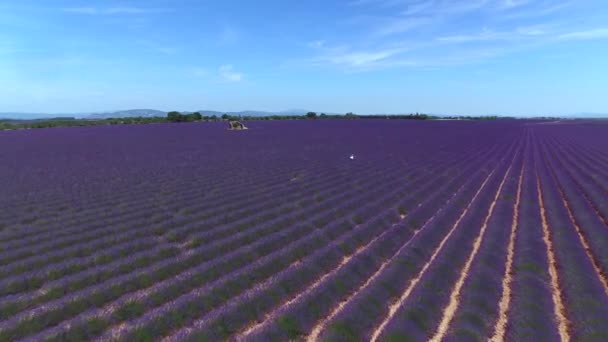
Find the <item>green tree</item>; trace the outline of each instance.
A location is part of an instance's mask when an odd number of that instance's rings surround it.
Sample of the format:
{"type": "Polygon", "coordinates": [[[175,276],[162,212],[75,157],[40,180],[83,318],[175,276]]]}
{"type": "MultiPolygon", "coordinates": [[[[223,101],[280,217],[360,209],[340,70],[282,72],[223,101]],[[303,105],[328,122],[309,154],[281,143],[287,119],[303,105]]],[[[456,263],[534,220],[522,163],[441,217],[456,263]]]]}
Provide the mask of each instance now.
{"type": "Polygon", "coordinates": [[[168,113],[167,114],[167,120],[171,122],[179,122],[183,120],[181,113],[176,111],[172,111],[168,113]]]}
{"type": "Polygon", "coordinates": [[[317,116],[318,115],[314,112],[308,112],[306,115],[307,118],[311,119],[315,119],[317,116]]]}

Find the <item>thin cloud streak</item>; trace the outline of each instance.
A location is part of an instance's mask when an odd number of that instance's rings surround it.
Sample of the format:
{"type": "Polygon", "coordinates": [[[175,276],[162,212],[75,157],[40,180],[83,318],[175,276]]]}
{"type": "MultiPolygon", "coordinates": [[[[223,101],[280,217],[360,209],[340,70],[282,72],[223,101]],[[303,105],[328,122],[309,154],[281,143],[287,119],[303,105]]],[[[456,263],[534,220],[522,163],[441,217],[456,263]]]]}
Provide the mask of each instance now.
{"type": "Polygon", "coordinates": [[[67,13],[89,15],[113,15],[126,14],[130,15],[145,14],[162,13],[171,12],[171,9],[161,8],[154,8],[132,7],[107,7],[103,8],[93,7],[72,7],[68,8],[63,8],[62,11],[67,13]]]}
{"type": "Polygon", "coordinates": [[[307,45],[316,55],[299,61],[310,66],[332,66],[344,71],[361,70],[371,70],[379,68],[406,66],[413,67],[434,65],[473,64],[518,51],[534,49],[565,40],[587,40],[608,38],[607,28],[588,29],[564,16],[555,18],[554,14],[564,10],[573,4],[572,0],[473,0],[467,1],[447,0],[354,0],[347,5],[359,7],[373,14],[350,17],[349,24],[359,26],[358,34],[333,43],[333,47],[325,41],[313,41],[307,45]],[[469,26],[461,27],[464,20],[469,26]]]}
{"type": "Polygon", "coordinates": [[[238,82],[242,81],[244,76],[242,73],[234,71],[234,69],[232,65],[223,65],[219,67],[219,74],[222,79],[222,80],[230,82],[238,82]]]}
{"type": "Polygon", "coordinates": [[[172,46],[168,46],[157,43],[152,41],[146,40],[138,40],[137,44],[155,52],[167,55],[175,55],[178,51],[178,49],[172,46]]]}
{"type": "Polygon", "coordinates": [[[599,29],[594,29],[583,31],[579,31],[562,34],[558,36],[559,39],[570,40],[585,40],[600,39],[604,39],[608,38],[608,28],[597,28],[599,29]]]}

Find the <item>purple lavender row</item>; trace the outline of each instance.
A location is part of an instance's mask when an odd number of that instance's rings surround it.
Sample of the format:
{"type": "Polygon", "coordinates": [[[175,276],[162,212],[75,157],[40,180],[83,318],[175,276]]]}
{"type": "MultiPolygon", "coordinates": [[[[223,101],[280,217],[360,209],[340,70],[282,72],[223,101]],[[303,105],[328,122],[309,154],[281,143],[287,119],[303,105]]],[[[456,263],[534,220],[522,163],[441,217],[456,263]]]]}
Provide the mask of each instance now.
{"type": "MultiPolygon", "coordinates": [[[[211,210],[213,207],[212,205],[211,208],[207,208],[207,211],[211,210]]],[[[226,209],[230,209],[228,208],[223,208],[226,209]]]]}
{"type": "MultiPolygon", "coordinates": [[[[331,271],[329,276],[324,275],[323,283],[315,283],[297,296],[297,300],[290,299],[289,305],[273,310],[273,317],[281,317],[270,322],[268,326],[260,328],[245,339],[287,339],[291,337],[280,328],[280,322],[290,318],[295,323],[293,327],[300,331],[310,331],[315,323],[320,319],[319,315],[324,316],[344,297],[371,277],[373,272],[407,245],[410,238],[419,230],[437,217],[460,194],[464,187],[465,180],[478,166],[477,162],[468,162],[467,167],[444,181],[437,182],[441,187],[437,189],[422,202],[413,209],[403,221],[393,224],[369,242],[369,248],[355,254],[349,262],[331,271]]],[[[280,302],[280,298],[274,298],[269,302],[259,298],[265,298],[261,292],[257,298],[251,293],[247,293],[234,299],[228,307],[222,307],[198,319],[196,323],[171,335],[168,340],[181,340],[187,338],[227,338],[212,331],[219,318],[223,322],[230,321],[232,327],[245,324],[251,317],[247,310],[254,307],[258,310],[280,302]]],[[[287,274],[281,277],[284,282],[295,274],[287,274]]],[[[281,278],[277,278],[273,283],[278,284],[281,278]]],[[[412,207],[414,203],[410,203],[406,206],[412,207]]],[[[252,291],[260,292],[257,288],[252,291]]]]}
{"type": "MultiPolygon", "coordinates": [[[[369,339],[374,327],[378,325],[386,315],[388,310],[385,303],[391,303],[402,294],[408,282],[403,279],[412,279],[431,256],[433,250],[428,247],[438,245],[454,223],[465,209],[466,205],[474,198],[477,191],[491,173],[491,169],[497,167],[498,158],[490,158],[489,167],[481,167],[473,173],[460,194],[446,210],[442,212],[429,224],[414,237],[407,248],[399,252],[376,278],[365,288],[358,292],[356,297],[347,303],[341,313],[337,314],[327,326],[320,338],[325,339],[339,339],[343,336],[350,336],[354,338],[369,339]]],[[[508,146],[503,145],[495,155],[502,155],[508,151],[508,146]]]]}
{"type": "Polygon", "coordinates": [[[606,139],[602,136],[605,134],[596,134],[601,132],[600,131],[592,132],[579,125],[567,125],[559,128],[555,127],[550,130],[543,130],[542,132],[545,138],[557,139],[562,143],[570,146],[579,153],[587,156],[587,157],[595,162],[603,161],[604,165],[608,164],[608,156],[605,151],[605,148],[602,148],[602,144],[606,144],[606,139]]]}
{"type": "Polygon", "coordinates": [[[132,239],[122,243],[114,244],[111,243],[101,249],[93,251],[85,256],[76,255],[51,264],[42,266],[38,265],[33,265],[20,272],[7,273],[7,275],[0,280],[0,304],[6,299],[5,295],[9,293],[16,293],[7,289],[14,283],[28,282],[27,288],[31,289],[38,288],[30,284],[34,282],[40,283],[39,288],[47,281],[61,278],[63,276],[87,269],[89,267],[107,264],[113,260],[122,257],[154,247],[159,244],[158,239],[153,237],[144,237],[133,240],[132,239]]]}
{"type": "MultiPolygon", "coordinates": [[[[61,223],[64,227],[67,225],[74,225],[88,223],[94,220],[91,216],[95,217],[99,213],[107,212],[108,207],[115,203],[117,198],[121,198],[118,191],[114,197],[96,201],[94,206],[88,206],[83,210],[78,212],[78,215],[71,215],[70,219],[73,222],[68,222],[62,221],[61,223]],[[85,217],[85,220],[76,221],[77,217],[85,217]]],[[[13,240],[30,236],[32,235],[39,236],[43,233],[52,231],[56,226],[51,227],[47,226],[36,230],[32,229],[17,232],[11,235],[3,234],[3,243],[13,240]]],[[[139,193],[138,196],[144,196],[140,198],[148,199],[147,193],[139,193]]],[[[133,195],[132,191],[126,190],[122,190],[128,195],[133,195]]],[[[69,208],[65,203],[59,208],[65,209],[69,208]]],[[[152,190],[150,190],[148,195],[152,194],[152,190]]],[[[56,217],[57,221],[62,217],[56,217]]],[[[65,214],[69,216],[69,213],[65,214]]]]}
{"type": "MultiPolygon", "coordinates": [[[[110,271],[113,269],[111,268],[106,269],[97,267],[99,268],[95,268],[94,273],[90,273],[93,271],[88,271],[79,273],[79,274],[60,279],[51,283],[46,285],[45,287],[47,292],[49,287],[62,287],[67,285],[66,281],[76,281],[85,277],[89,277],[94,274],[101,271],[110,271]]],[[[239,236],[231,236],[221,241],[218,241],[211,245],[211,246],[224,244],[231,241],[236,240],[239,236]]],[[[115,263],[114,268],[117,267],[122,266],[123,263],[115,263]]],[[[19,298],[23,300],[24,299],[21,295],[19,298]]],[[[343,198],[346,194],[342,194],[343,198]]],[[[322,202],[320,206],[322,208],[322,202]]],[[[326,190],[330,191],[331,189],[326,190]]]]}
{"type": "Polygon", "coordinates": [[[462,270],[473,247],[475,238],[479,236],[483,223],[490,211],[490,207],[503,179],[507,177],[520,146],[517,146],[515,150],[510,150],[499,164],[486,185],[481,191],[464,217],[444,245],[439,245],[435,250],[440,254],[434,254],[435,258],[428,260],[429,266],[426,272],[417,274],[418,282],[407,298],[399,298],[399,308],[389,320],[383,330],[379,331],[379,338],[430,339],[442,319],[443,309],[449,301],[453,286],[461,275],[462,270]],[[424,319],[420,320],[421,315],[424,319]]]}
{"type": "Polygon", "coordinates": [[[589,146],[571,146],[570,144],[564,143],[559,137],[552,136],[552,137],[544,139],[553,146],[559,146],[555,148],[559,151],[567,153],[572,161],[576,163],[576,168],[580,170],[580,172],[587,174],[596,183],[598,187],[608,190],[608,171],[606,171],[606,167],[608,164],[602,157],[595,154],[588,154],[589,146]]]}
{"type": "MultiPolygon", "coordinates": [[[[116,197],[114,195],[113,197],[108,200],[115,200],[116,197]]],[[[191,184],[184,184],[184,186],[191,186],[191,184]]],[[[145,194],[140,194],[143,195],[145,196],[145,194]]],[[[264,177],[266,177],[265,175],[264,177]]],[[[198,181],[200,181],[199,179],[198,181]]],[[[232,183],[234,183],[233,181],[232,183]]],[[[275,171],[276,173],[276,170],[275,171]]]]}
{"type": "MultiPolygon", "coordinates": [[[[2,253],[2,258],[15,257],[19,257],[22,255],[32,254],[32,247],[36,247],[37,251],[47,248],[55,243],[60,243],[64,241],[72,241],[76,238],[80,239],[83,234],[86,240],[86,235],[97,234],[97,230],[105,228],[111,218],[108,217],[104,218],[98,218],[85,225],[77,226],[70,229],[66,229],[65,234],[62,229],[61,233],[53,235],[52,231],[40,236],[32,236],[24,238],[19,241],[13,241],[9,242],[15,248],[6,248],[2,253]]],[[[143,209],[140,211],[134,211],[114,218],[119,223],[129,222],[131,220],[147,216],[145,210],[154,210],[156,205],[147,205],[135,209],[143,209]]]]}
{"type": "Polygon", "coordinates": [[[445,339],[450,340],[468,339],[487,340],[492,336],[499,313],[499,305],[503,290],[503,280],[506,270],[508,246],[511,236],[512,225],[519,222],[514,222],[515,216],[515,204],[519,202],[518,195],[519,181],[523,168],[524,150],[520,150],[512,167],[512,172],[508,175],[503,187],[503,191],[495,205],[494,212],[488,222],[486,235],[477,255],[473,262],[460,295],[460,304],[445,339]]]}
{"type": "Polygon", "coordinates": [[[553,148],[545,154],[550,157],[549,164],[558,184],[559,189],[563,194],[569,206],[576,224],[578,225],[583,235],[589,244],[599,268],[601,268],[604,275],[608,274],[608,249],[604,248],[608,245],[608,227],[597,212],[590,201],[586,196],[583,189],[578,186],[574,181],[574,176],[568,166],[564,163],[568,158],[562,154],[558,156],[553,148]]]}
{"type": "MultiPolygon", "coordinates": [[[[178,222],[174,222],[166,225],[170,225],[171,227],[188,226],[192,226],[190,225],[185,225],[181,224],[178,222]]],[[[125,232],[127,233],[119,234],[120,235],[125,235],[126,238],[122,239],[124,240],[133,235],[132,232],[125,232]]],[[[53,256],[53,254],[58,254],[62,252],[58,251],[57,252],[45,255],[48,257],[53,256]]],[[[118,241],[119,236],[114,235],[115,240],[113,241],[118,241]]],[[[139,228],[136,232],[137,234],[141,234],[141,230],[139,228]]],[[[210,222],[210,223],[205,225],[214,225],[214,224],[210,222]]],[[[31,260],[29,259],[25,260],[23,260],[23,264],[26,261],[31,260]]],[[[234,216],[238,216],[242,214],[238,213],[234,216]]],[[[218,220],[215,224],[216,225],[220,223],[218,220]]],[[[179,233],[176,229],[175,231],[174,229],[175,233],[179,233]]],[[[259,209],[254,210],[259,212],[259,209]]],[[[67,250],[65,250],[65,252],[70,252],[67,250]]],[[[327,180],[328,183],[331,180],[327,180]]],[[[100,243],[102,243],[101,240],[100,243]]],[[[340,176],[335,176],[338,177],[340,176]]],[[[294,196],[293,194],[292,197],[294,196]]],[[[276,208],[275,211],[277,210],[276,208]]],[[[84,247],[86,246],[81,246],[84,247]]]]}
{"type": "MultiPolygon", "coordinates": [[[[545,163],[539,163],[539,175],[543,200],[546,211],[547,221],[551,231],[551,237],[559,270],[558,276],[567,309],[566,316],[571,324],[569,327],[572,338],[576,340],[604,339],[608,338],[608,333],[602,334],[608,322],[608,290],[603,282],[601,271],[596,269],[591,252],[585,250],[584,240],[581,240],[564,204],[558,185],[553,178],[545,163]]],[[[540,145],[540,141],[537,145],[537,157],[540,161],[540,145]]]]}
{"type": "Polygon", "coordinates": [[[576,166],[579,171],[585,174],[590,177],[599,188],[603,189],[605,193],[608,193],[608,178],[606,169],[606,165],[602,165],[601,161],[596,160],[592,159],[591,161],[584,156],[584,152],[580,152],[567,145],[561,144],[563,152],[568,153],[571,159],[577,164],[576,166]]]}
{"type": "MultiPolygon", "coordinates": [[[[203,296],[207,293],[214,290],[216,291],[233,278],[227,278],[222,282],[217,284],[213,287],[209,288],[209,287],[200,288],[180,298],[179,300],[173,301],[147,313],[139,319],[128,325],[133,326],[138,325],[137,321],[143,323],[148,321],[153,318],[158,318],[168,311],[172,310],[176,307],[182,306],[189,302],[191,302],[192,298],[203,296]]],[[[347,243],[344,241],[338,241],[336,245],[332,242],[329,246],[322,248],[320,252],[324,252],[327,253],[336,251],[336,246],[342,246],[342,250],[346,245],[350,245],[356,241],[361,241],[361,239],[353,237],[354,241],[347,243]]],[[[381,229],[382,225],[377,222],[374,224],[366,224],[363,226],[372,226],[376,229],[381,229]]],[[[291,270],[297,269],[299,265],[307,259],[302,259],[301,261],[295,264],[291,264],[291,270]]],[[[326,255],[321,259],[328,265],[330,265],[329,260],[334,260],[326,255]]],[[[119,330],[123,333],[128,332],[123,325],[119,330]]],[[[250,272],[240,272],[236,275],[243,276],[250,272]]],[[[395,211],[388,209],[389,213],[396,215],[395,211]]],[[[319,252],[315,251],[316,256],[319,252]]],[[[355,248],[353,245],[351,248],[355,248]]],[[[266,280],[264,283],[268,283],[266,280]]],[[[113,332],[107,332],[111,334],[113,332]]]]}
{"type": "Polygon", "coordinates": [[[566,166],[564,170],[568,172],[572,181],[579,188],[581,193],[586,199],[596,213],[597,216],[608,226],[608,206],[604,199],[608,193],[599,187],[597,180],[586,172],[580,169],[575,160],[571,156],[574,152],[569,153],[565,152],[561,144],[554,142],[553,143],[549,142],[550,145],[554,154],[559,154],[558,162],[566,166]]]}
{"type": "MultiPolygon", "coordinates": [[[[227,200],[233,200],[237,198],[240,194],[239,190],[242,191],[242,184],[237,184],[232,186],[236,189],[232,192],[232,196],[228,196],[228,194],[225,194],[224,199],[221,203],[228,203],[227,200]]],[[[141,208],[146,207],[150,207],[149,201],[144,194],[138,194],[138,196],[143,196],[144,199],[143,204],[139,204],[141,208]]],[[[189,192],[195,192],[195,195],[200,195],[202,191],[192,187],[192,184],[188,184],[189,188],[187,189],[194,189],[189,192]]],[[[38,234],[35,237],[39,240],[43,240],[47,238],[38,234]]],[[[142,210],[131,206],[130,211],[135,212],[142,210]]],[[[70,231],[64,228],[61,233],[66,236],[70,231]]],[[[33,241],[29,240],[23,244],[31,244],[33,241]]],[[[11,245],[14,247],[15,241],[11,241],[11,245]]],[[[90,222],[94,219],[89,219],[86,221],[90,222]]],[[[53,232],[49,232],[49,236],[51,236],[53,232]]],[[[183,193],[179,193],[183,197],[183,193]]],[[[190,198],[195,200],[195,197],[190,198]]],[[[220,202],[216,204],[221,204],[220,202]]]]}
{"type": "MultiPolygon", "coordinates": [[[[48,159],[52,159],[51,158],[44,156],[42,156],[47,158],[41,158],[36,160],[32,160],[30,163],[31,164],[35,163],[40,164],[46,163],[48,159]]],[[[29,135],[32,136],[38,136],[43,135],[45,134],[37,133],[33,133],[29,135]]],[[[152,154],[148,152],[150,151],[143,151],[141,152],[146,152],[146,154],[153,158],[155,156],[152,154]]],[[[91,147],[88,143],[86,147],[81,150],[86,153],[85,148],[90,149],[91,147]]],[[[55,153],[52,153],[55,154],[61,154],[62,151],[57,152],[57,150],[50,150],[55,153]]],[[[64,171],[71,171],[77,174],[77,170],[72,171],[69,167],[68,169],[64,171]]],[[[35,141],[33,141],[33,145],[35,146],[39,144],[39,142],[35,141]]],[[[69,133],[71,132],[66,132],[68,136],[72,136],[74,135],[69,133]]],[[[112,153],[116,151],[112,151],[108,150],[108,152],[112,153]]],[[[103,177],[103,173],[98,176],[103,177]]],[[[97,146],[93,146],[93,148],[98,147],[99,147],[99,145],[97,146]]],[[[91,161],[95,161],[93,158],[91,161]]],[[[55,166],[53,169],[57,169],[55,166]]],[[[77,163],[81,161],[76,161],[77,163]]],[[[110,157],[112,156],[110,153],[110,157]]],[[[98,132],[94,133],[97,134],[98,132]]],[[[51,155],[48,156],[52,156],[52,154],[51,155]]],[[[59,137],[62,138],[64,137],[59,137]]],[[[33,146],[32,149],[34,148],[33,146]]],[[[50,171],[52,170],[47,170],[50,171]]],[[[60,170],[63,171],[65,170],[60,170]]]]}
{"type": "MultiPolygon", "coordinates": [[[[207,247],[203,248],[199,248],[198,251],[198,253],[197,250],[190,251],[193,252],[189,254],[196,254],[204,251],[209,248],[207,247]]],[[[168,263],[164,262],[157,265],[155,265],[154,269],[157,269],[161,267],[159,266],[166,266],[167,264],[168,263]]],[[[178,262],[175,260],[170,260],[171,264],[174,264],[178,262]]],[[[122,278],[117,280],[119,280],[125,277],[119,277],[119,278],[122,278]]],[[[27,314],[26,312],[26,316],[30,316],[27,314]]],[[[55,302],[51,302],[49,305],[52,303],[54,303],[55,302]]],[[[141,272],[137,272],[140,274],[141,274],[141,272]]],[[[90,291],[85,291],[88,292],[92,292],[90,291]]],[[[57,307],[56,304],[55,307],[57,307]]],[[[82,292],[81,290],[80,292],[82,292]]],[[[78,294],[77,292],[76,294],[78,294]]]]}
{"type": "MultiPolygon", "coordinates": [[[[210,264],[208,263],[201,265],[201,267],[206,267],[206,269],[210,269],[214,265],[220,264],[224,261],[222,260],[217,260],[219,261],[210,264]]],[[[256,246],[254,244],[254,246],[242,248],[239,250],[240,254],[252,250],[252,248],[256,246]]],[[[235,254],[235,252],[231,252],[226,256],[230,256],[235,254]]],[[[67,325],[67,326],[71,326],[71,322],[63,322],[68,324],[67,325]]],[[[188,276],[192,273],[188,272],[187,274],[188,276]]],[[[144,291],[144,293],[148,293],[148,291],[144,291]]],[[[314,217],[310,219],[313,221],[314,217]]],[[[289,238],[289,235],[285,236],[289,238]]],[[[258,246],[261,243],[257,243],[258,246]]],[[[172,280],[168,280],[169,283],[172,280]]],[[[112,307],[115,304],[111,304],[112,307]]],[[[66,325],[64,324],[62,323],[62,325],[66,325]]],[[[82,314],[81,316],[78,317],[82,317],[82,314]]]]}
{"type": "Polygon", "coordinates": [[[170,219],[170,217],[163,217],[159,219],[150,220],[150,215],[143,212],[127,217],[124,222],[108,222],[102,221],[97,225],[89,227],[83,227],[83,229],[90,228],[90,233],[76,238],[61,237],[39,245],[34,249],[28,250],[24,247],[17,250],[12,253],[7,253],[3,256],[2,265],[0,269],[4,273],[16,266],[25,265],[31,262],[35,262],[45,257],[51,260],[58,256],[71,253],[81,248],[87,248],[86,244],[91,245],[111,240],[117,237],[115,234],[122,232],[126,229],[137,227],[132,224],[135,222],[150,224],[159,223],[170,219]],[[78,241],[83,241],[84,246],[74,245],[78,241]],[[106,227],[103,230],[95,227],[106,227]]]}
{"type": "Polygon", "coordinates": [[[514,341],[529,340],[560,340],[554,314],[554,304],[552,300],[552,290],[550,286],[549,265],[543,235],[535,173],[535,160],[532,154],[532,146],[537,140],[533,139],[528,147],[524,163],[525,167],[522,183],[522,194],[520,210],[520,219],[514,253],[512,289],[512,298],[508,316],[505,339],[514,341]]]}
{"type": "MultiPolygon", "coordinates": [[[[201,318],[201,322],[209,322],[208,318],[210,317],[208,316],[203,316],[203,318],[201,318]]],[[[213,315],[217,314],[217,313],[222,311],[221,307],[220,309],[214,310],[214,311],[213,315]]],[[[262,305],[262,303],[257,303],[260,305],[262,305]]],[[[249,297],[249,295],[246,296],[249,297]]],[[[273,300],[276,301],[276,300],[277,299],[273,300]]],[[[207,323],[202,323],[205,324],[207,323]]],[[[436,209],[435,207],[434,209],[436,209]]],[[[265,305],[267,305],[266,303],[265,305]]],[[[189,330],[188,328],[187,330],[189,330]]]]}
{"type": "Polygon", "coordinates": [[[571,151],[576,151],[578,155],[579,155],[593,162],[590,164],[596,172],[603,173],[605,178],[605,171],[608,166],[608,157],[603,150],[598,150],[596,144],[587,144],[583,145],[579,142],[574,142],[560,135],[550,137],[555,141],[559,141],[563,144],[568,146],[571,151]]]}
{"type": "MultiPolygon", "coordinates": [[[[319,178],[315,180],[310,184],[302,185],[305,191],[301,192],[296,192],[292,189],[288,190],[286,196],[269,196],[269,201],[260,203],[256,202],[256,206],[250,208],[246,208],[238,203],[236,204],[241,210],[231,214],[236,217],[242,216],[242,219],[231,222],[230,225],[226,224],[224,219],[220,217],[213,221],[208,221],[203,224],[198,224],[198,227],[187,226],[177,227],[173,229],[171,234],[178,236],[185,236],[179,239],[189,238],[187,240],[209,241],[227,235],[223,232],[231,232],[225,228],[245,226],[262,221],[267,221],[269,216],[274,217],[278,217],[280,213],[288,214],[290,210],[294,209],[293,202],[300,198],[307,198],[313,196],[327,196],[344,190],[338,187],[331,189],[326,186],[330,184],[347,186],[346,181],[348,178],[340,174],[335,174],[327,178],[319,178]]],[[[363,172],[359,172],[359,175],[364,176],[372,171],[367,170],[363,172]]]]}
{"type": "Polygon", "coordinates": [[[38,246],[39,248],[28,250],[25,247],[17,250],[12,253],[5,253],[3,256],[3,267],[10,267],[14,263],[27,263],[38,258],[46,252],[52,251],[51,256],[66,254],[85,248],[89,245],[102,244],[106,241],[111,241],[120,236],[120,232],[129,227],[133,228],[138,226],[133,223],[146,224],[160,223],[171,218],[165,216],[155,222],[151,222],[146,217],[145,213],[138,213],[129,218],[127,222],[123,222],[119,225],[113,225],[109,221],[107,225],[99,224],[98,228],[94,228],[86,235],[74,238],[69,236],[55,240],[51,240],[38,246]],[[86,241],[82,246],[75,244],[80,241],[86,241]],[[119,233],[119,236],[113,235],[119,233]]]}

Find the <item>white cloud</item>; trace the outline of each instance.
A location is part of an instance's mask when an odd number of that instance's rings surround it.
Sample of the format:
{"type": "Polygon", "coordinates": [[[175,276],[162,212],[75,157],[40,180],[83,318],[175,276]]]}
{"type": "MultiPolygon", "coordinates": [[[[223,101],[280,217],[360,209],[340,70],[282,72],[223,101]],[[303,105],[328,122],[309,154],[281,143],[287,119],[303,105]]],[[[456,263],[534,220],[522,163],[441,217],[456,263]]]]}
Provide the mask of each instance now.
{"type": "Polygon", "coordinates": [[[169,9],[157,8],[130,7],[71,7],[69,8],[63,8],[64,12],[76,14],[95,15],[105,15],[128,14],[143,14],[160,13],[169,12],[169,9]]]}
{"type": "Polygon", "coordinates": [[[63,11],[65,12],[79,14],[99,14],[99,13],[98,9],[91,7],[75,7],[73,8],[64,8],[63,11]]]}
{"type": "Polygon", "coordinates": [[[300,65],[317,66],[331,66],[343,71],[354,71],[403,66],[423,67],[457,65],[477,63],[520,51],[534,49],[563,40],[576,40],[608,38],[608,28],[586,30],[577,17],[589,10],[589,6],[579,6],[574,0],[351,0],[348,4],[358,13],[340,23],[339,30],[345,25],[353,26],[340,42],[332,38],[333,47],[321,40],[307,43],[313,55],[309,58],[300,59],[300,65]],[[565,15],[566,9],[571,10],[571,15],[565,15]]]}
{"type": "Polygon", "coordinates": [[[516,28],[516,32],[521,35],[526,36],[537,36],[546,35],[550,33],[551,33],[551,27],[548,25],[544,25],[540,24],[542,25],[523,26],[519,27],[516,28]]]}
{"type": "Polygon", "coordinates": [[[433,22],[433,20],[429,18],[394,18],[386,20],[374,30],[374,35],[385,36],[397,34],[406,32],[424,25],[429,24],[433,22]]]}
{"type": "Polygon", "coordinates": [[[241,73],[234,71],[234,69],[232,65],[223,65],[221,66],[220,66],[218,71],[220,76],[224,81],[235,82],[239,82],[243,80],[244,75],[241,73]]]}
{"type": "Polygon", "coordinates": [[[195,76],[199,77],[203,77],[208,75],[208,71],[206,69],[198,67],[196,67],[192,69],[192,74],[195,76]]]}
{"type": "Polygon", "coordinates": [[[307,46],[311,48],[317,48],[315,49],[321,48],[325,45],[325,41],[323,40],[314,40],[316,41],[312,41],[308,43],[307,42],[307,46]]]}
{"type": "MultiPolygon", "coordinates": [[[[318,65],[333,65],[348,70],[360,70],[384,67],[390,65],[395,65],[399,59],[400,55],[409,50],[409,48],[401,46],[383,47],[372,49],[354,49],[344,46],[336,47],[322,47],[320,55],[311,59],[307,60],[307,64],[318,65]]],[[[408,64],[401,60],[398,64],[408,64]]]]}
{"type": "Polygon", "coordinates": [[[168,55],[173,55],[177,53],[178,49],[172,46],[163,45],[153,41],[147,40],[140,40],[136,43],[152,51],[163,54],[168,55]]]}
{"type": "Polygon", "coordinates": [[[509,38],[509,34],[502,33],[485,30],[475,34],[461,35],[445,36],[437,38],[438,41],[446,42],[459,43],[473,42],[486,41],[497,40],[509,38]]]}
{"type": "Polygon", "coordinates": [[[505,0],[503,1],[502,2],[501,7],[506,9],[510,9],[523,6],[526,5],[530,3],[530,0],[505,0]]]}
{"type": "Polygon", "coordinates": [[[603,39],[608,38],[608,28],[601,28],[597,29],[594,29],[582,31],[571,32],[559,35],[558,38],[563,39],[582,40],[599,39],[603,39]]]}
{"type": "Polygon", "coordinates": [[[228,45],[235,44],[238,40],[238,33],[233,27],[229,26],[225,26],[222,31],[219,39],[221,44],[228,45]]]}

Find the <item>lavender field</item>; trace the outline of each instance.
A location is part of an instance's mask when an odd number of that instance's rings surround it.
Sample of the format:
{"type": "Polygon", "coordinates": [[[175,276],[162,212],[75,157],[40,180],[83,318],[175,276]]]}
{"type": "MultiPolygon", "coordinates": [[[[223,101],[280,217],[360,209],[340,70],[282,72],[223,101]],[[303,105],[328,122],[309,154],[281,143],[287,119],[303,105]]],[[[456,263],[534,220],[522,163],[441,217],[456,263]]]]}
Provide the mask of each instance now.
{"type": "Polygon", "coordinates": [[[608,341],[608,123],[586,121],[526,121],[300,120],[248,122],[248,131],[228,131],[223,123],[154,124],[0,131],[0,341],[108,341],[192,341],[377,340],[608,341]]]}

